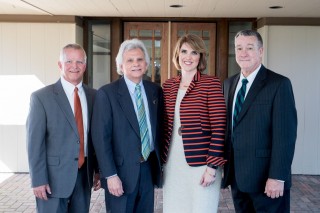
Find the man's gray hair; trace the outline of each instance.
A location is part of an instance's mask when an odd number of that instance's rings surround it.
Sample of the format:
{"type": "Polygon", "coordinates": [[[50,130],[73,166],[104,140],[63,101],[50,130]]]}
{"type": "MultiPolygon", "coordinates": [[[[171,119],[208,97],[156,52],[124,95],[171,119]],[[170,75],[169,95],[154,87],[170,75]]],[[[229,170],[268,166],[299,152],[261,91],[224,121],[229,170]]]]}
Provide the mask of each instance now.
{"type": "Polygon", "coordinates": [[[136,39],[132,39],[130,40],[126,40],[122,43],[120,47],[117,55],[116,58],[117,73],[120,75],[123,75],[123,71],[121,70],[121,66],[123,62],[123,53],[129,50],[137,49],[137,48],[141,49],[144,54],[144,57],[148,67],[150,63],[150,58],[148,54],[147,50],[144,44],[141,40],[136,39]]]}

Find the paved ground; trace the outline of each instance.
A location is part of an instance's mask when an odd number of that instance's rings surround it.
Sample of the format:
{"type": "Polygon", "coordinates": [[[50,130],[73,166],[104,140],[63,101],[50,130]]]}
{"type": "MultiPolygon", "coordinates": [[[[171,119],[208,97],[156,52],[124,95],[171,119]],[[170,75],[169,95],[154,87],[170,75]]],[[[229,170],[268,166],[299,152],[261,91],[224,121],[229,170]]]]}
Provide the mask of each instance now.
{"type": "MultiPolygon", "coordinates": [[[[28,213],[35,212],[35,204],[34,197],[30,188],[30,180],[28,174],[10,174],[0,173],[0,213],[19,212],[28,213]]],[[[315,212],[320,213],[320,176],[294,175],[293,178],[293,186],[291,192],[291,213],[308,213],[315,212]]],[[[104,190],[100,190],[93,193],[91,203],[90,213],[105,213],[104,202],[104,190]]],[[[234,211],[233,205],[230,193],[230,190],[221,190],[219,209],[219,213],[233,213],[234,211]]],[[[155,203],[155,213],[162,213],[162,190],[156,190],[155,195],[156,198],[155,203]]]]}

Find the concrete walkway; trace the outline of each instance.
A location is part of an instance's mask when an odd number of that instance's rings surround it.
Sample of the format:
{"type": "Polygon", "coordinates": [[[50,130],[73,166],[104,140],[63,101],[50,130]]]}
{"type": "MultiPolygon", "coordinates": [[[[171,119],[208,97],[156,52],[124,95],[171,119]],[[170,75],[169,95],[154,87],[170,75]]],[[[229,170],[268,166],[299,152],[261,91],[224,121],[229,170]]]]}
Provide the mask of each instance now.
{"type": "MultiPolygon", "coordinates": [[[[28,213],[35,212],[35,200],[30,187],[30,183],[29,174],[18,174],[0,173],[0,213],[15,212],[28,213]]],[[[291,213],[320,213],[320,176],[298,175],[293,175],[293,186],[291,192],[291,213]]],[[[105,213],[104,200],[104,190],[100,190],[93,193],[91,201],[90,213],[105,213]]],[[[227,188],[221,191],[219,209],[219,213],[233,213],[234,211],[233,205],[230,192],[227,188]]],[[[155,213],[162,213],[162,190],[158,189],[155,193],[155,213]]]]}

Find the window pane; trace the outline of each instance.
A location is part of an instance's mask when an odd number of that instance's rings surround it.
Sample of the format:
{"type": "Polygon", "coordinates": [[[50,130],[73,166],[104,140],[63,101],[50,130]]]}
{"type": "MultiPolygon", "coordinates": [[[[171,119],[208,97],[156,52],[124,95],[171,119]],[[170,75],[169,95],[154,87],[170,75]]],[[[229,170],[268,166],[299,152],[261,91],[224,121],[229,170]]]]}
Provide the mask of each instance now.
{"type": "Polygon", "coordinates": [[[190,34],[199,35],[197,36],[202,37],[202,31],[197,31],[191,30],[187,32],[190,34]]]}
{"type": "Polygon", "coordinates": [[[110,69],[111,65],[110,62],[111,58],[110,45],[111,47],[110,38],[110,24],[97,23],[93,23],[91,28],[92,36],[88,39],[92,40],[87,43],[91,44],[90,50],[87,54],[88,57],[87,64],[89,80],[89,85],[96,89],[107,83],[111,81],[110,77],[111,77],[110,69]]]}
{"type": "Polygon", "coordinates": [[[130,30],[130,37],[138,37],[138,30],[130,30]]]}
{"type": "Polygon", "coordinates": [[[210,36],[210,32],[208,31],[203,31],[203,36],[204,38],[208,38],[208,40],[210,36]]]}
{"type": "Polygon", "coordinates": [[[152,32],[154,31],[150,30],[140,30],[139,33],[139,37],[143,37],[141,38],[145,37],[152,38],[153,37],[152,32]]]}
{"type": "Polygon", "coordinates": [[[178,36],[179,38],[186,34],[186,31],[184,30],[179,30],[178,32],[178,36]]]}
{"type": "Polygon", "coordinates": [[[160,37],[161,39],[161,31],[159,30],[155,30],[154,33],[155,33],[155,37],[160,37]]]}

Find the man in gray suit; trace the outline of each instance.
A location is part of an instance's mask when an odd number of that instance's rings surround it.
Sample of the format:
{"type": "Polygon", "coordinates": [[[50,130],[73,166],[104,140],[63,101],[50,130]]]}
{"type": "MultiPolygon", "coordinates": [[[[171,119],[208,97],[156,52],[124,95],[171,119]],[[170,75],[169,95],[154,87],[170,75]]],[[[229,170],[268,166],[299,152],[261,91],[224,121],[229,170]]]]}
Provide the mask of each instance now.
{"type": "Polygon", "coordinates": [[[68,44],[61,50],[60,57],[58,64],[61,71],[61,78],[54,84],[45,87],[31,94],[30,109],[26,125],[27,129],[27,147],[31,181],[36,200],[37,212],[47,213],[54,212],[64,212],[85,213],[89,212],[91,192],[92,187],[97,191],[100,187],[99,176],[97,163],[94,152],[90,134],[90,120],[92,112],[93,102],[96,91],[87,87],[82,82],[83,77],[86,67],[86,54],[83,48],[77,44],[68,44]]]}
{"type": "Polygon", "coordinates": [[[263,45],[262,38],[258,32],[251,30],[245,30],[237,33],[235,37],[235,44],[236,60],[242,71],[224,81],[224,91],[227,107],[227,126],[225,150],[227,162],[224,167],[224,177],[222,185],[224,187],[231,185],[232,196],[236,212],[275,212],[288,213],[290,208],[291,166],[294,154],[295,144],[297,132],[297,117],[293,92],[290,80],[288,78],[271,71],[262,65],[263,45]]]}
{"type": "Polygon", "coordinates": [[[106,206],[111,213],[152,213],[154,210],[154,185],[160,186],[160,176],[161,172],[160,159],[160,131],[162,107],[162,90],[160,86],[148,81],[142,80],[150,61],[147,50],[142,42],[136,39],[124,41],[121,45],[116,60],[118,73],[124,76],[116,81],[102,87],[98,90],[95,101],[92,123],[92,131],[93,143],[96,150],[102,177],[102,185],[105,189],[106,206]]]}

